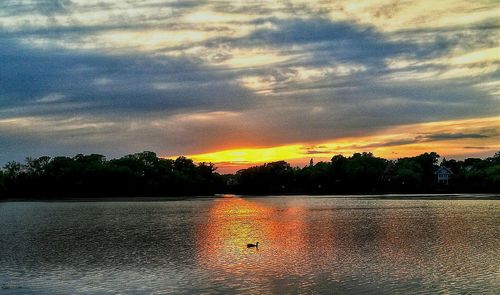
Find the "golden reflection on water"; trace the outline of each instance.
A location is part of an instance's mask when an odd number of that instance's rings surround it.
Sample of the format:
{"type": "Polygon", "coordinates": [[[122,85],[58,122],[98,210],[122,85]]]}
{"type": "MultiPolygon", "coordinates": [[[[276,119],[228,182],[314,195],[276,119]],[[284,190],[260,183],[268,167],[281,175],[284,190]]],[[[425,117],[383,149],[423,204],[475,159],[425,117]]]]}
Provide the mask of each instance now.
{"type": "Polygon", "coordinates": [[[165,202],[5,203],[0,208],[0,237],[7,237],[0,244],[0,294],[61,294],[115,293],[118,288],[124,293],[143,294],[189,293],[204,294],[465,294],[500,294],[500,247],[500,202],[495,200],[373,200],[369,198],[294,197],[241,198],[226,198],[165,202]],[[15,287],[12,293],[2,289],[4,282],[15,287]],[[260,241],[259,250],[245,246],[260,241]]]}
{"type": "Polygon", "coordinates": [[[304,230],[303,209],[299,207],[293,207],[280,210],[255,201],[251,201],[239,198],[226,198],[215,201],[209,212],[209,217],[207,223],[197,231],[198,259],[201,264],[208,268],[231,273],[241,273],[253,269],[268,272],[293,271],[295,264],[303,254],[305,242],[304,230]],[[259,242],[259,248],[247,248],[246,244],[259,242]]]}
{"type": "Polygon", "coordinates": [[[196,227],[196,252],[198,264],[209,273],[221,280],[238,282],[239,286],[257,284],[271,288],[281,280],[290,290],[271,290],[276,292],[308,290],[315,285],[315,291],[323,292],[335,285],[337,292],[364,292],[367,285],[377,284],[386,291],[396,291],[394,281],[405,282],[397,288],[423,285],[430,290],[449,290],[447,283],[464,284],[471,273],[480,278],[489,285],[499,270],[484,259],[490,255],[499,239],[495,233],[495,226],[489,226],[481,231],[476,228],[477,224],[498,224],[497,216],[492,216],[491,211],[476,212],[472,215],[466,215],[469,204],[458,205],[451,202],[449,207],[443,202],[433,204],[413,202],[383,201],[349,203],[313,200],[306,203],[285,198],[277,200],[222,198],[214,201],[208,212],[208,219],[196,227]],[[246,247],[247,243],[257,242],[261,243],[258,249],[246,247]],[[467,263],[462,263],[464,251],[469,256],[467,263]]]}

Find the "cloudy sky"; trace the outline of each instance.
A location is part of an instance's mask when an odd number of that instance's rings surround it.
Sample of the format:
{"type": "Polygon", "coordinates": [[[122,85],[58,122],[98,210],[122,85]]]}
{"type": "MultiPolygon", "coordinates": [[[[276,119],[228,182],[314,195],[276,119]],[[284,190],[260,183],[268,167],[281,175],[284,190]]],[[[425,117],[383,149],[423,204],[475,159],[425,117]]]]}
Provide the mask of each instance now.
{"type": "Polygon", "coordinates": [[[371,151],[380,156],[395,158],[432,150],[448,157],[487,156],[500,149],[500,5],[498,1],[417,0],[329,1],[318,0],[260,1],[149,0],[145,1],[41,0],[2,0],[0,7],[0,163],[29,156],[101,153],[111,158],[138,151],[151,150],[163,156],[189,155],[200,161],[213,161],[226,171],[257,162],[284,159],[301,164],[310,158],[329,159],[333,154],[371,151]]]}

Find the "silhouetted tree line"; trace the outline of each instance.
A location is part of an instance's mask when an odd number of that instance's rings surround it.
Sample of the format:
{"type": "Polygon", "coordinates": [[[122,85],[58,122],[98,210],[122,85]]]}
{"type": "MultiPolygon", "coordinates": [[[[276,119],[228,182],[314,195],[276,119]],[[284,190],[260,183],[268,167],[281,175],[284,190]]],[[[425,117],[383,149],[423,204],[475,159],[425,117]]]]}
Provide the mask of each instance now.
{"type": "Polygon", "coordinates": [[[196,164],[190,159],[180,157],[174,160],[159,158],[154,152],[142,152],[107,161],[103,155],[94,154],[88,155],[79,154],[74,157],[56,157],[52,158],[45,156],[36,159],[27,158],[25,163],[8,162],[0,172],[0,195],[4,198],[53,198],[86,197],[170,196],[207,195],[212,195],[225,189],[222,177],[215,171],[215,167],[211,164],[204,163],[196,164]]]}
{"type": "Polygon", "coordinates": [[[293,167],[285,161],[274,162],[241,170],[232,175],[218,175],[213,164],[207,163],[196,164],[190,159],[180,157],[174,160],[159,158],[154,152],[142,152],[110,160],[99,154],[84,155],[80,154],[73,157],[53,157],[27,158],[25,163],[9,162],[0,171],[0,198],[44,198],[99,197],[187,196],[204,195],[227,192],[246,194],[328,194],[373,193],[478,192],[500,193],[500,152],[486,159],[470,158],[460,161],[443,159],[439,165],[449,168],[453,173],[447,185],[436,182],[439,155],[433,152],[394,160],[389,160],[377,157],[370,153],[356,153],[349,157],[337,155],[328,162],[311,163],[305,167],[293,167]]]}
{"type": "Polygon", "coordinates": [[[319,162],[302,168],[292,167],[285,161],[274,162],[241,170],[227,180],[229,184],[229,190],[237,193],[258,194],[294,194],[298,193],[311,194],[373,193],[393,193],[459,192],[485,192],[500,193],[500,151],[488,159],[470,158],[460,161],[443,159],[440,165],[447,167],[453,172],[448,183],[438,183],[435,173],[438,167],[439,154],[432,152],[412,157],[401,158],[396,160],[389,160],[377,157],[370,153],[356,153],[349,157],[337,155],[332,158],[330,162],[319,162]]]}

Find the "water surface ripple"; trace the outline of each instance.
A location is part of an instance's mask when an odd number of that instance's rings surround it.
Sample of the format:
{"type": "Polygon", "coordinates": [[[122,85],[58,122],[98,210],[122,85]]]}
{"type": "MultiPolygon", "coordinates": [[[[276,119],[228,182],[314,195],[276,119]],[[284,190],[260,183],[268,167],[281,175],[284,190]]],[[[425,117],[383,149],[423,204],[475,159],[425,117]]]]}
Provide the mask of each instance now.
{"type": "Polygon", "coordinates": [[[500,294],[500,200],[403,200],[296,196],[264,198],[225,198],[156,202],[22,202],[0,203],[0,294],[188,294],[193,293],[216,294],[222,293],[297,294],[388,294],[500,294]],[[260,241],[259,249],[247,248],[245,244],[260,241]]]}

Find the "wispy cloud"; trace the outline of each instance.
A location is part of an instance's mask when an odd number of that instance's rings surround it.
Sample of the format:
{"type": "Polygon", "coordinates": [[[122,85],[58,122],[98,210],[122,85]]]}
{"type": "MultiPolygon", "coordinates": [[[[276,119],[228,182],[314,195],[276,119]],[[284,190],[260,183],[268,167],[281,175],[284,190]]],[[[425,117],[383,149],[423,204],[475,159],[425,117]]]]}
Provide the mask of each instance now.
{"type": "Polygon", "coordinates": [[[368,136],[360,136],[340,137],[333,141],[327,141],[315,144],[301,143],[271,147],[257,147],[250,149],[231,149],[209,153],[189,155],[198,160],[219,163],[223,169],[234,170],[234,166],[241,168],[253,164],[284,159],[299,164],[306,164],[311,157],[320,160],[328,160],[334,155],[339,154],[350,155],[355,152],[368,151],[374,152],[378,156],[385,157],[389,159],[408,156],[430,151],[435,151],[443,155],[464,157],[473,150],[491,154],[500,149],[500,117],[490,117],[488,118],[445,121],[406,125],[389,128],[385,130],[372,133],[368,136]],[[469,144],[464,148],[463,143],[469,144]],[[443,130],[449,130],[445,134],[443,130]]]}
{"type": "MultiPolygon", "coordinates": [[[[500,72],[498,6],[495,1],[436,1],[425,0],[402,2],[394,0],[372,1],[273,1],[253,3],[246,1],[192,1],[150,0],[140,2],[64,0],[25,1],[7,0],[0,3],[0,136],[1,162],[9,158],[55,151],[66,153],[91,151],[113,154],[151,149],[165,155],[202,153],[224,149],[267,147],[335,141],[344,138],[364,138],[412,124],[457,120],[487,118],[500,113],[498,76],[500,72]]],[[[424,134],[414,133],[402,139],[377,137],[375,141],[350,143],[351,148],[391,148],[405,146],[411,151],[411,145],[443,141],[459,143],[462,150],[474,153],[476,149],[462,147],[491,146],[492,134],[483,132],[436,130],[424,134]]],[[[329,147],[307,149],[302,156],[319,155],[336,150],[329,147]]]]}

